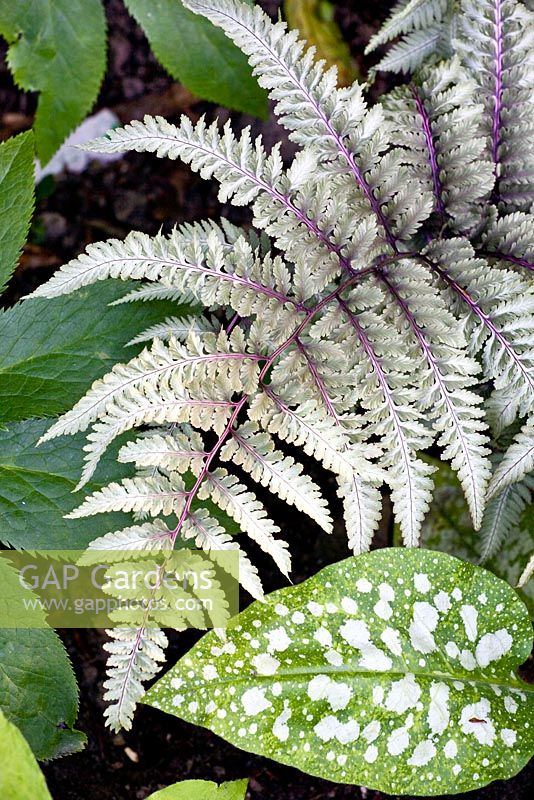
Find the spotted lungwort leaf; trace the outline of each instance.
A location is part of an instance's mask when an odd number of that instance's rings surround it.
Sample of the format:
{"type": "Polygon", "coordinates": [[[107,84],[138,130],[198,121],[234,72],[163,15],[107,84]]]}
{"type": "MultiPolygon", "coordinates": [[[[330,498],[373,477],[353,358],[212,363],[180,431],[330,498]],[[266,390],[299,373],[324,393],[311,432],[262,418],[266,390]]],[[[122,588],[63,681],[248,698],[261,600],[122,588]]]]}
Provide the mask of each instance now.
{"type": "Polygon", "coordinates": [[[330,566],[302,584],[273,593],[265,603],[254,603],[235,619],[224,645],[211,631],[147,693],[146,703],[204,726],[242,748],[332,780],[368,786],[388,792],[437,794],[466,791],[515,774],[528,760],[534,749],[534,736],[528,721],[533,715],[534,692],[516,676],[516,668],[530,655],[533,634],[526,610],[510,586],[487,571],[434,551],[394,549],[370,552],[330,566]]]}

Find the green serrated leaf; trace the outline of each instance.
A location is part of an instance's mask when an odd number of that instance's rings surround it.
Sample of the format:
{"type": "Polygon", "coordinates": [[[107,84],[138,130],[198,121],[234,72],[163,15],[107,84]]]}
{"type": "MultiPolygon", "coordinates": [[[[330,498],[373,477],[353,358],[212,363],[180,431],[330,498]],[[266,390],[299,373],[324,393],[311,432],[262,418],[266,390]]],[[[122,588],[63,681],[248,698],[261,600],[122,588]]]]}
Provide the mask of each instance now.
{"type": "Polygon", "coordinates": [[[218,29],[207,20],[192,13],[183,6],[180,0],[125,0],[126,6],[146,33],[152,48],[158,59],[171,75],[182,83],[193,93],[203,98],[231,108],[265,118],[267,114],[267,95],[253,77],[245,55],[218,29]]]}
{"type": "Polygon", "coordinates": [[[100,0],[19,0],[0,3],[0,33],[9,43],[8,64],[18,86],[25,91],[38,91],[40,95],[34,125],[37,153],[42,165],[48,162],[68,135],[84,118],[95,102],[104,73],[106,60],[106,25],[104,11],[100,0]]]}
{"type": "Polygon", "coordinates": [[[220,785],[210,781],[196,780],[191,780],[174,784],[150,795],[146,800],[244,800],[247,788],[248,781],[246,780],[227,782],[220,785]]]}
{"type": "Polygon", "coordinates": [[[116,513],[106,516],[103,530],[102,520],[93,518],[70,520],[64,519],[64,515],[75,508],[87,495],[103,486],[109,481],[118,480],[130,474],[130,469],[116,462],[116,447],[104,457],[93,479],[82,491],[72,494],[82,472],[84,435],[61,437],[36,447],[37,442],[50,424],[50,420],[33,420],[11,425],[5,430],[0,430],[0,542],[17,548],[32,549],[84,549],[89,542],[108,531],[121,529],[134,522],[131,515],[116,513]]]}
{"type": "MultiPolygon", "coordinates": [[[[38,598],[28,587],[21,584],[18,573],[9,561],[0,557],[0,612],[3,606],[9,606],[10,617],[16,607],[25,608],[21,613],[21,624],[25,627],[0,629],[0,712],[19,727],[37,758],[50,759],[76,752],[82,749],[86,741],[85,735],[72,727],[77,716],[78,698],[77,687],[69,658],[61,642],[53,630],[46,627],[45,614],[38,604],[32,605],[38,598]]],[[[0,797],[8,796],[0,793],[0,797]]]]}
{"type": "MultiPolygon", "coordinates": [[[[459,558],[475,563],[479,562],[481,551],[480,533],[474,530],[470,513],[462,490],[456,475],[448,464],[432,459],[432,464],[437,467],[433,477],[436,489],[433,502],[422,526],[422,542],[425,547],[455,554],[459,558]]],[[[502,551],[484,563],[484,567],[515,587],[534,547],[534,508],[528,507],[522,515],[519,526],[511,531],[507,537],[505,546],[502,551]]],[[[534,619],[534,581],[521,587],[518,592],[528,609],[530,616],[534,619]]]]}
{"type": "Polygon", "coordinates": [[[317,58],[324,59],[327,67],[336,66],[338,70],[339,86],[348,86],[360,77],[356,63],[351,55],[349,46],[342,36],[340,29],[334,19],[334,6],[326,0],[284,0],[284,14],[288,22],[289,27],[299,31],[301,36],[308,44],[316,48],[317,58]]]}
{"type": "Polygon", "coordinates": [[[27,236],[34,205],[34,167],[33,136],[31,132],[25,132],[0,144],[0,294],[4,291],[8,281],[14,271],[27,236]]]}
{"type": "Polygon", "coordinates": [[[532,630],[526,610],[514,591],[491,573],[439,552],[392,548],[359,555],[328,567],[300,585],[275,592],[262,603],[255,602],[235,619],[224,644],[211,631],[146,694],[144,702],[207,728],[240,747],[334,781],[359,784],[392,793],[440,794],[466,791],[515,774],[527,762],[534,749],[534,728],[526,723],[533,715],[534,690],[516,676],[515,671],[531,652],[532,630]]]}
{"type": "Polygon", "coordinates": [[[94,380],[110,370],[115,363],[128,360],[141,350],[141,345],[125,347],[126,343],[147,326],[163,321],[169,315],[180,315],[186,309],[168,301],[155,301],[130,305],[107,306],[133,288],[136,283],[111,280],[82,289],[73,295],[52,300],[31,299],[0,314],[0,423],[62,413],[76,402],[94,380]]]}
{"type": "MultiPolygon", "coordinates": [[[[83,748],[86,738],[84,734],[74,729],[78,706],[78,694],[76,682],[68,656],[59,638],[51,628],[0,628],[0,708],[9,720],[18,726],[38,759],[50,759],[78,751],[83,748]]],[[[0,568],[2,591],[1,602],[8,602],[16,591],[23,592],[30,599],[36,597],[27,589],[21,590],[16,574],[2,558],[0,568]]],[[[26,624],[31,624],[29,613],[25,615],[26,624]]],[[[43,614],[36,610],[34,614],[43,614]]]]}
{"type": "Polygon", "coordinates": [[[0,773],[0,796],[6,800],[14,798],[18,800],[52,800],[47,788],[45,780],[26,741],[16,726],[9,722],[0,710],[0,762],[2,766],[0,773]]]}

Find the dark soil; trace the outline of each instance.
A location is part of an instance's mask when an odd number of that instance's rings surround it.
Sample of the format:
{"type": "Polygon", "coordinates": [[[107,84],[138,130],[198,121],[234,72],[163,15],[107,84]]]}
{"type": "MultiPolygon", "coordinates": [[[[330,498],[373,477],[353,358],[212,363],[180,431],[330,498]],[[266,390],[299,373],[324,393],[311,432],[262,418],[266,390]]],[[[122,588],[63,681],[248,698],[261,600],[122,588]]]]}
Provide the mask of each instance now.
{"type": "MultiPolygon", "coordinates": [[[[100,631],[71,630],[62,632],[80,685],[80,711],[77,726],[87,734],[88,744],[83,752],[43,766],[53,800],[123,800],[128,797],[143,800],[152,792],[181,779],[200,778],[220,781],[249,777],[249,800],[376,800],[388,797],[380,792],[330,783],[236,749],[213,734],[143,705],[139,708],[132,732],[113,735],[103,725],[102,685],[105,661],[102,646],[106,635],[100,631]]],[[[216,188],[176,162],[160,161],[151,156],[134,154],[104,167],[94,165],[81,175],[64,175],[43,185],[30,240],[4,303],[9,305],[49,277],[53,269],[78,253],[90,242],[113,236],[122,237],[133,228],[152,233],[180,222],[224,215],[239,223],[249,222],[248,212],[217,203],[216,188]]],[[[144,35],[124,10],[121,0],[106,0],[109,26],[109,68],[97,106],[112,108],[125,123],[146,113],[159,113],[174,121],[184,111],[196,119],[202,112],[227,118],[228,112],[198,101],[166,75],[151,54],[144,35]]],[[[285,510],[283,520],[295,557],[294,582],[302,581],[324,565],[347,556],[341,530],[328,538],[302,527],[302,518],[285,510]]],[[[365,44],[393,4],[392,0],[376,0],[372,3],[336,0],[336,16],[362,72],[371,64],[362,54],[365,44]]],[[[35,97],[18,92],[0,58],[0,139],[30,126],[35,108],[35,97]]],[[[474,800],[526,800],[534,770],[530,766],[514,779],[462,796],[474,800]]],[[[250,124],[271,143],[283,135],[274,120],[263,123],[233,114],[236,127],[250,124]]],[[[185,653],[199,636],[192,632],[171,636],[169,666],[185,653]]],[[[283,585],[261,554],[257,558],[268,590],[283,585]]],[[[279,0],[263,0],[262,6],[275,16],[281,4],[279,0]]],[[[374,91],[380,91],[391,82],[384,78],[374,91]]],[[[384,544],[388,532],[380,533],[384,544]]]]}

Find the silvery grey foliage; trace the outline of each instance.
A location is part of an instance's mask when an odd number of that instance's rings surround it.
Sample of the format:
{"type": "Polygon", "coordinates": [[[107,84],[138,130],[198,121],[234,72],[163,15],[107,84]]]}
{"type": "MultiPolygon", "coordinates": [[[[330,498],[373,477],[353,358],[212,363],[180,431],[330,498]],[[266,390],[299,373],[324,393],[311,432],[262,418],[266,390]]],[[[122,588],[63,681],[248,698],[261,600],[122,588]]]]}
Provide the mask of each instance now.
{"type": "MultiPolygon", "coordinates": [[[[279,441],[301,449],[333,473],[343,502],[349,545],[356,554],[368,549],[381,515],[381,485],[388,486],[405,545],[416,546],[432,494],[432,469],[420,453],[436,444],[459,476],[476,529],[483,527],[486,550],[496,550],[495,518],[507,525],[530,495],[527,482],[511,490],[532,467],[533,329],[532,150],[525,137],[532,130],[532,63],[517,53],[532,54],[532,16],[515,0],[454,3],[455,52],[368,108],[361,85],[337,89],[335,69],[327,70],[285,25],[236,0],[187,0],[186,5],[221,27],[247,55],[259,81],[270,93],[280,120],[300,149],[287,169],[276,146],[269,154],[247,129],[237,137],[229,125],[193,123],[185,116],[177,127],[158,117],[134,122],[91,144],[91,149],[106,152],[139,151],[184,161],[203,177],[219,181],[221,200],[251,206],[256,236],[222,221],[182,226],[167,236],[132,233],[125,239],[90,245],[85,253],[64,267],[34,294],[51,298],[108,277],[144,281],[126,300],[158,296],[193,300],[211,312],[206,318],[173,319],[137,337],[154,343],[127,364],[117,366],[51,427],[44,439],[89,429],[82,485],[90,478],[101,455],[117,436],[142,427],[142,433],[121,449],[119,459],[137,465],[138,477],[105,487],[88,498],[71,516],[84,516],[114,510],[133,510],[155,519],[99,538],[92,546],[143,549],[174,545],[178,537],[203,548],[238,550],[243,584],[254,597],[262,597],[259,575],[239,542],[197,501],[214,501],[288,574],[291,551],[252,488],[232,472],[232,462],[249,478],[293,505],[329,532],[333,523],[321,490],[293,456],[280,449],[279,441]],[[519,420],[523,425],[491,477],[490,438],[519,420]],[[514,503],[495,501],[504,491],[514,503]]],[[[108,689],[110,726],[128,726],[145,677],[154,674],[164,642],[152,628],[115,634],[108,689]]],[[[410,0],[386,26],[387,36],[421,31],[446,19],[449,3],[410,0]]]]}

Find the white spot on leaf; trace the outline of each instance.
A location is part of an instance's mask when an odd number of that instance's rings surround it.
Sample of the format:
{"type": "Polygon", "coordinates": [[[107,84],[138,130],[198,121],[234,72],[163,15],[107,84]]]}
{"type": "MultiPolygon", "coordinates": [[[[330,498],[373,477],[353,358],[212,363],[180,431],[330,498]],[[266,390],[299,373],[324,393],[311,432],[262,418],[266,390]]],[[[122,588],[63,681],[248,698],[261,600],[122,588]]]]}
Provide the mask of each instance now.
{"type": "Polygon", "coordinates": [[[444,753],[445,757],[451,759],[456,757],[458,750],[457,743],[453,740],[449,740],[446,744],[444,748],[444,753]]]}
{"type": "Polygon", "coordinates": [[[253,657],[251,663],[258,674],[264,676],[269,676],[275,673],[280,665],[280,661],[269,654],[263,653],[265,654],[259,654],[253,657]]]}
{"type": "Polygon", "coordinates": [[[439,620],[438,613],[435,607],[426,602],[415,602],[413,608],[413,618],[409,628],[410,639],[414,649],[425,654],[433,652],[436,648],[434,637],[432,633],[437,626],[439,620]]]}
{"type": "Polygon", "coordinates": [[[433,734],[442,734],[447,727],[450,719],[449,706],[449,695],[450,691],[448,686],[441,682],[432,682],[430,689],[430,700],[427,720],[430,728],[433,734]]]}
{"type": "Polygon", "coordinates": [[[511,747],[515,744],[517,737],[517,733],[513,730],[504,728],[500,733],[503,743],[509,747],[511,747]]]}
{"type": "Polygon", "coordinates": [[[289,734],[289,728],[287,724],[292,715],[291,709],[287,707],[287,700],[284,709],[274,722],[272,731],[274,736],[278,739],[283,742],[287,741],[289,734]]]}
{"type": "Polygon", "coordinates": [[[480,744],[489,745],[493,744],[495,737],[495,729],[493,724],[489,718],[491,707],[490,702],[484,698],[473,704],[469,704],[462,709],[460,720],[460,725],[464,734],[472,734],[480,744]]]}
{"type": "Polygon", "coordinates": [[[414,577],[414,585],[417,590],[421,593],[426,593],[430,591],[431,585],[427,574],[421,573],[417,573],[414,577]]]}
{"type": "Polygon", "coordinates": [[[476,659],[481,668],[485,668],[493,661],[497,660],[507,653],[512,648],[513,640],[507,630],[503,628],[493,633],[484,634],[480,639],[475,650],[476,659]]]}
{"type": "Polygon", "coordinates": [[[421,689],[415,680],[415,676],[410,673],[403,678],[393,683],[392,684],[385,701],[385,706],[387,710],[401,714],[411,708],[416,706],[421,695],[421,689]]]}
{"type": "Polygon", "coordinates": [[[406,763],[412,766],[423,766],[429,763],[436,754],[436,749],[431,740],[424,740],[416,746],[413,753],[406,763]]]}
{"type": "Polygon", "coordinates": [[[248,716],[255,716],[273,706],[265,696],[265,689],[255,687],[245,691],[242,696],[241,700],[245,714],[248,716]]]}
{"type": "Polygon", "coordinates": [[[369,743],[370,743],[376,740],[380,734],[381,724],[378,720],[374,720],[367,725],[362,731],[361,736],[369,743]]]}
{"type": "Polygon", "coordinates": [[[461,605],[460,613],[468,640],[472,642],[476,640],[477,636],[477,628],[478,612],[474,606],[470,605],[461,605]]]}
{"type": "Polygon", "coordinates": [[[390,755],[395,756],[399,755],[408,748],[410,741],[410,735],[407,729],[403,726],[393,730],[390,734],[387,740],[387,748],[390,755]]]}
{"type": "Polygon", "coordinates": [[[336,717],[329,715],[321,720],[314,726],[314,731],[319,738],[323,741],[329,741],[335,738],[342,744],[347,744],[358,739],[360,730],[360,726],[356,720],[350,720],[345,723],[340,722],[336,717]]]}
{"type": "Polygon", "coordinates": [[[307,690],[308,695],[312,701],[326,700],[333,711],[341,710],[347,706],[352,696],[352,691],[348,684],[341,682],[336,682],[326,675],[317,675],[309,682],[307,690]]]}
{"type": "Polygon", "coordinates": [[[265,635],[269,643],[267,649],[269,653],[285,651],[291,643],[291,640],[288,636],[286,630],[282,627],[280,627],[268,632],[265,635]]]}
{"type": "Polygon", "coordinates": [[[376,746],[370,745],[366,750],[364,754],[364,759],[369,763],[374,763],[378,756],[378,750],[376,746]]]}
{"type": "Polygon", "coordinates": [[[382,641],[394,655],[399,656],[402,654],[402,650],[399,631],[394,629],[390,627],[385,628],[380,637],[382,641]]]}

